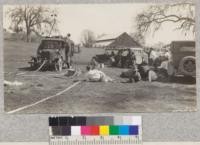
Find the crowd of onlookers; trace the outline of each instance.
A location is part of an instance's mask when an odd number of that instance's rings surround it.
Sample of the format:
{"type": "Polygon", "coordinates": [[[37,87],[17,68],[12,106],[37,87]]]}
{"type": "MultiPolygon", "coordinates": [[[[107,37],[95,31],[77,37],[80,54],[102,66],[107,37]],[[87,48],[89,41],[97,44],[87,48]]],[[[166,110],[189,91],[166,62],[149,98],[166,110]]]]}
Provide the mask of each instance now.
{"type": "Polygon", "coordinates": [[[133,66],[136,62],[136,57],[134,52],[132,51],[130,50],[132,49],[128,49],[127,54],[124,55],[123,52],[125,51],[122,49],[123,50],[119,50],[117,54],[115,55],[114,51],[111,52],[110,58],[111,66],[120,67],[124,68],[126,67],[130,68],[129,67],[133,66]]]}
{"type": "MultiPolygon", "coordinates": [[[[134,52],[130,49],[128,49],[127,54],[123,55],[124,50],[120,50],[115,54],[112,50],[110,56],[109,54],[110,64],[113,68],[114,67],[128,68],[128,70],[121,72],[121,73],[120,77],[124,78],[128,78],[128,82],[137,82],[141,80],[148,81],[150,82],[158,80],[159,81],[167,81],[169,80],[169,76],[173,74],[174,72],[172,65],[170,65],[170,53],[166,50],[162,55],[157,53],[153,49],[149,49],[150,52],[147,52],[148,56],[148,62],[142,60],[142,63],[138,64],[136,62],[136,56],[134,52]]],[[[90,63],[90,70],[95,70],[99,64],[98,60],[94,57],[93,57],[90,63]]]]}
{"type": "MultiPolygon", "coordinates": [[[[171,63],[170,59],[170,53],[167,51],[165,51],[162,55],[157,53],[157,55],[155,55],[155,51],[153,51],[154,50],[150,49],[150,54],[148,57],[148,62],[142,61],[142,63],[140,64],[136,64],[136,63],[127,71],[132,71],[132,75],[126,76],[128,77],[130,82],[133,82],[133,79],[136,83],[137,82],[141,80],[152,82],[153,81],[169,81],[171,75],[175,74],[173,66],[171,63]],[[154,54],[154,55],[151,54],[154,52],[154,54]]],[[[121,75],[122,77],[124,76],[124,72],[123,71],[121,75]]]]}

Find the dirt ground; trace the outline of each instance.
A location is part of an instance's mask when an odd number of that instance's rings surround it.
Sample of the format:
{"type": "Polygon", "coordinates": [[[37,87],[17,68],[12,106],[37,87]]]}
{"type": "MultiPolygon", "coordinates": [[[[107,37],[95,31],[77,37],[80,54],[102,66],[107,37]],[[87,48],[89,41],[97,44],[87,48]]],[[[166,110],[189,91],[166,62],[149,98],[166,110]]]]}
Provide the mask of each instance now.
{"type": "MultiPolygon", "coordinates": [[[[119,76],[124,69],[106,67],[101,70],[113,78],[116,81],[112,83],[90,82],[82,82],[62,94],[44,101],[35,105],[16,111],[16,113],[98,113],[109,113],[114,112],[118,113],[145,112],[165,112],[188,111],[196,111],[196,84],[195,79],[186,80],[184,77],[177,77],[171,82],[155,82],[151,83],[143,81],[136,83],[126,83],[127,80],[119,77],[119,76]]],[[[5,92],[4,101],[5,111],[7,112],[32,104],[55,94],[71,86],[77,80],[84,77],[82,73],[78,78],[74,77],[68,77],[64,76],[65,70],[59,73],[50,71],[36,72],[28,70],[28,62],[31,56],[35,55],[37,48],[39,44],[33,43],[28,44],[24,42],[4,41],[4,74],[5,80],[12,81],[18,81],[23,83],[23,86],[4,86],[4,94],[5,92]],[[26,75],[15,75],[22,72],[26,75]]],[[[101,49],[89,48],[88,49],[82,48],[80,53],[74,56],[75,67],[84,70],[91,57],[97,54],[101,54],[105,51],[101,49]]]]}

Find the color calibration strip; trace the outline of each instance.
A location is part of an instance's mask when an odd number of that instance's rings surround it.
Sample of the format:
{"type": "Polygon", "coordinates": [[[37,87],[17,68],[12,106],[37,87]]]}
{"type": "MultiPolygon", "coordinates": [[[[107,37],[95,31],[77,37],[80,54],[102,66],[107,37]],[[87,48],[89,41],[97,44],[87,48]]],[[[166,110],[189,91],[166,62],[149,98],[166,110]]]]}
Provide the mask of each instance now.
{"type": "Polygon", "coordinates": [[[104,145],[130,144],[141,144],[142,142],[141,116],[118,116],[114,117],[110,116],[92,117],[79,116],[75,117],[67,117],[64,116],[60,117],[51,117],[49,118],[49,122],[50,144],[53,145],[83,145],[81,144],[87,145],[106,144],[104,145]]]}

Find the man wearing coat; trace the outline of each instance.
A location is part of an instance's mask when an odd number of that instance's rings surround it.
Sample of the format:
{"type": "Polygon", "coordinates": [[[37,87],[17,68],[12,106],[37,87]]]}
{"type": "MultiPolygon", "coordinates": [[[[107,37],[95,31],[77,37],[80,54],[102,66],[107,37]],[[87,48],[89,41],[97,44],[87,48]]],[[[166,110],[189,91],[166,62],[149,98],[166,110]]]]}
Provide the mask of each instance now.
{"type": "Polygon", "coordinates": [[[68,68],[71,68],[72,66],[72,59],[74,52],[74,42],[70,39],[71,35],[72,34],[68,33],[66,39],[66,41],[67,45],[65,49],[66,63],[68,68]]]}

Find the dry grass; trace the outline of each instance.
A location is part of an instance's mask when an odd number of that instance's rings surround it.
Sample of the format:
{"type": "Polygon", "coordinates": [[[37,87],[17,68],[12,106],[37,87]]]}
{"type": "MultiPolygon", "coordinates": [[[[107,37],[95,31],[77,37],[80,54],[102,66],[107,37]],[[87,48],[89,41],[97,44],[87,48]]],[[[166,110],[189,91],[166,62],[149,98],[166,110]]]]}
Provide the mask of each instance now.
{"type": "MultiPolygon", "coordinates": [[[[55,98],[49,100],[30,108],[23,110],[17,113],[94,113],[99,112],[103,113],[120,112],[160,112],[183,111],[194,111],[196,107],[196,95],[195,82],[193,79],[189,84],[178,80],[183,80],[185,78],[178,78],[176,82],[165,83],[157,82],[150,83],[142,81],[137,83],[122,83],[127,81],[118,77],[123,69],[106,67],[102,70],[117,81],[113,83],[98,83],[84,82],[78,85],[69,91],[55,98]]],[[[57,76],[49,75],[47,74],[58,74],[55,72],[30,72],[23,68],[28,67],[28,61],[31,55],[35,54],[38,44],[29,44],[22,42],[5,41],[4,46],[4,59],[5,79],[12,81],[17,80],[23,82],[25,85],[18,87],[5,87],[5,111],[9,111],[35,102],[41,99],[54,94],[62,90],[71,85],[76,78],[70,78],[66,77],[61,74],[57,76]],[[25,72],[29,74],[39,75],[34,77],[16,76],[15,74],[19,72],[25,72]]],[[[92,48],[88,49],[84,48],[80,54],[76,54],[74,58],[77,67],[83,70],[93,55],[103,53],[103,50],[92,48]]],[[[81,74],[80,78],[84,76],[81,74]]]]}

